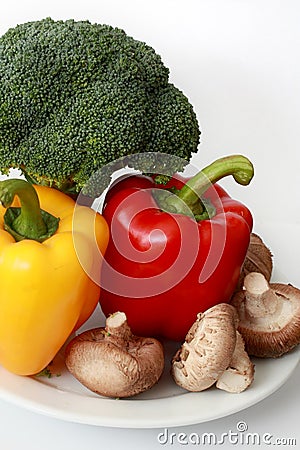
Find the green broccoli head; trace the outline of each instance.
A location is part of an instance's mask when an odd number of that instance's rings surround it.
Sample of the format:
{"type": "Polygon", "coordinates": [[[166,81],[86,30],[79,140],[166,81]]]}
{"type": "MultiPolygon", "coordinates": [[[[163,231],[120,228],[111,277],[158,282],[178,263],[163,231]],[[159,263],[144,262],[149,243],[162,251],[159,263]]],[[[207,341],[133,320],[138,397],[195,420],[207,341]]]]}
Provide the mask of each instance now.
{"type": "Polygon", "coordinates": [[[23,24],[9,30],[0,38],[0,171],[6,173],[11,168],[19,168],[30,178],[36,182],[53,186],[64,191],[76,193],[83,189],[86,195],[97,197],[107,185],[116,166],[129,166],[148,173],[155,169],[157,173],[165,173],[165,161],[160,157],[154,158],[150,153],[161,153],[176,156],[168,170],[174,172],[183,168],[183,161],[188,162],[198,146],[200,133],[196,115],[186,96],[169,82],[169,72],[160,58],[151,47],[130,37],[122,30],[106,25],[93,24],[87,21],[56,21],[48,19],[23,24]],[[91,176],[95,182],[90,183],[91,176]]]}

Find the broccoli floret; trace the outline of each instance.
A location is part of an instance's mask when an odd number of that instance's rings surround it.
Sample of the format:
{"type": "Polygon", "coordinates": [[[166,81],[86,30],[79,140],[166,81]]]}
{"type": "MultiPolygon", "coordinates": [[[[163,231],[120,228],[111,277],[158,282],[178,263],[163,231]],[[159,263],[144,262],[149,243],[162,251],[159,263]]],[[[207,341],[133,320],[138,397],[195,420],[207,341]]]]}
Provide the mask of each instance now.
{"type": "Polygon", "coordinates": [[[64,191],[77,193],[82,189],[87,196],[98,197],[109,182],[110,177],[116,168],[129,166],[145,172],[170,173],[181,169],[197,149],[200,133],[196,115],[186,96],[169,82],[169,71],[153,48],[127,35],[123,30],[106,25],[93,24],[88,21],[56,21],[49,18],[43,20],[25,23],[8,30],[0,39],[0,172],[7,173],[10,168],[20,168],[27,177],[35,182],[53,186],[64,191]],[[167,159],[160,154],[170,155],[167,159]]]}

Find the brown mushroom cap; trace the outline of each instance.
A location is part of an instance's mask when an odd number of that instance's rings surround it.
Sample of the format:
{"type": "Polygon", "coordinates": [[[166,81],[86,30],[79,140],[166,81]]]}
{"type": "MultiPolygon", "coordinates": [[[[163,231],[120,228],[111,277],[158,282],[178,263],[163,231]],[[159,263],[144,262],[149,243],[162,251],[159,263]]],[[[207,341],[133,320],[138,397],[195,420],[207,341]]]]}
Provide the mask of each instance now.
{"type": "Polygon", "coordinates": [[[180,386],[190,391],[201,391],[208,388],[214,384],[229,365],[236,345],[236,322],[237,318],[235,309],[230,304],[221,303],[211,308],[203,313],[199,313],[196,321],[192,326],[187,335],[185,341],[172,360],[172,366],[171,373],[176,383],[180,386]]]}
{"type": "Polygon", "coordinates": [[[164,355],[163,348],[160,342],[152,338],[143,338],[132,335],[124,313],[119,312],[107,318],[106,328],[97,328],[86,331],[77,336],[68,344],[65,354],[65,360],[68,370],[87,388],[101,395],[111,397],[127,397],[135,395],[149,389],[159,380],[164,368],[164,355]]]}
{"type": "Polygon", "coordinates": [[[244,339],[246,350],[249,355],[260,357],[278,357],[291,350],[300,343],[300,290],[290,285],[279,283],[268,283],[262,274],[253,272],[246,276],[244,282],[244,289],[236,294],[232,299],[231,303],[237,310],[240,322],[238,328],[244,339]]]}
{"type": "Polygon", "coordinates": [[[222,390],[233,393],[240,393],[249,387],[252,383],[254,379],[254,365],[251,361],[245,349],[244,341],[240,333],[237,330],[236,341],[236,346],[229,366],[223,373],[217,381],[216,387],[222,390]]]}

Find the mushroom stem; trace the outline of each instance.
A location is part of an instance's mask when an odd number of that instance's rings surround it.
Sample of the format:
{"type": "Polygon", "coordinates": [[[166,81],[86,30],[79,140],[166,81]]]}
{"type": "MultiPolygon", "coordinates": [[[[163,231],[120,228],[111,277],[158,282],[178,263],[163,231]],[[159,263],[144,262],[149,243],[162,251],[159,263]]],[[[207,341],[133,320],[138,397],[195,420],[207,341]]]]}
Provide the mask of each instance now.
{"type": "Polygon", "coordinates": [[[240,333],[237,330],[236,335],[236,344],[234,352],[229,366],[224,372],[218,380],[215,386],[220,389],[228,392],[237,393],[241,393],[251,385],[254,379],[254,365],[251,361],[245,349],[244,341],[240,333]]]}
{"type": "Polygon", "coordinates": [[[116,312],[107,318],[105,330],[108,336],[112,335],[115,337],[120,338],[124,340],[128,340],[132,335],[131,329],[128,325],[127,320],[125,313],[121,312],[116,312]]]}
{"type": "Polygon", "coordinates": [[[257,272],[262,273],[265,277],[267,281],[270,281],[273,269],[273,256],[269,248],[265,244],[261,238],[261,237],[254,233],[251,233],[250,237],[250,241],[245,260],[241,271],[240,278],[238,283],[237,290],[240,290],[243,284],[244,279],[246,275],[252,272],[257,272]]]}
{"type": "Polygon", "coordinates": [[[270,285],[262,274],[257,272],[252,272],[247,275],[244,280],[244,284],[243,288],[245,297],[245,304],[247,313],[249,317],[257,318],[262,317],[268,316],[277,313],[279,304],[277,294],[270,287],[270,285]]]}

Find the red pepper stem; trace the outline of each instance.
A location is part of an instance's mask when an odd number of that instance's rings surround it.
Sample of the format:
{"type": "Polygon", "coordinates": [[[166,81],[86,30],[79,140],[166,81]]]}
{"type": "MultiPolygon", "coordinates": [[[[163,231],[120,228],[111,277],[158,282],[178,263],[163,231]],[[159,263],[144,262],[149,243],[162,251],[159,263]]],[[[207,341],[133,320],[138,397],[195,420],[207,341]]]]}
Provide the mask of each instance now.
{"type": "Polygon", "coordinates": [[[201,208],[203,211],[203,206],[201,206],[200,198],[211,185],[223,178],[227,176],[232,175],[237,183],[248,186],[254,174],[254,169],[252,164],[246,156],[238,155],[231,155],[218,159],[210,164],[189,180],[177,194],[176,196],[170,196],[167,201],[177,212],[186,214],[186,207],[193,211],[196,204],[197,206],[197,213],[201,212],[201,208]]]}
{"type": "Polygon", "coordinates": [[[20,179],[8,179],[0,182],[0,202],[7,210],[4,216],[4,227],[16,240],[29,239],[35,240],[41,242],[52,235],[57,229],[59,219],[40,209],[40,205],[38,196],[33,186],[27,181],[20,179]],[[11,208],[15,195],[19,197],[22,208],[11,208]]]}

